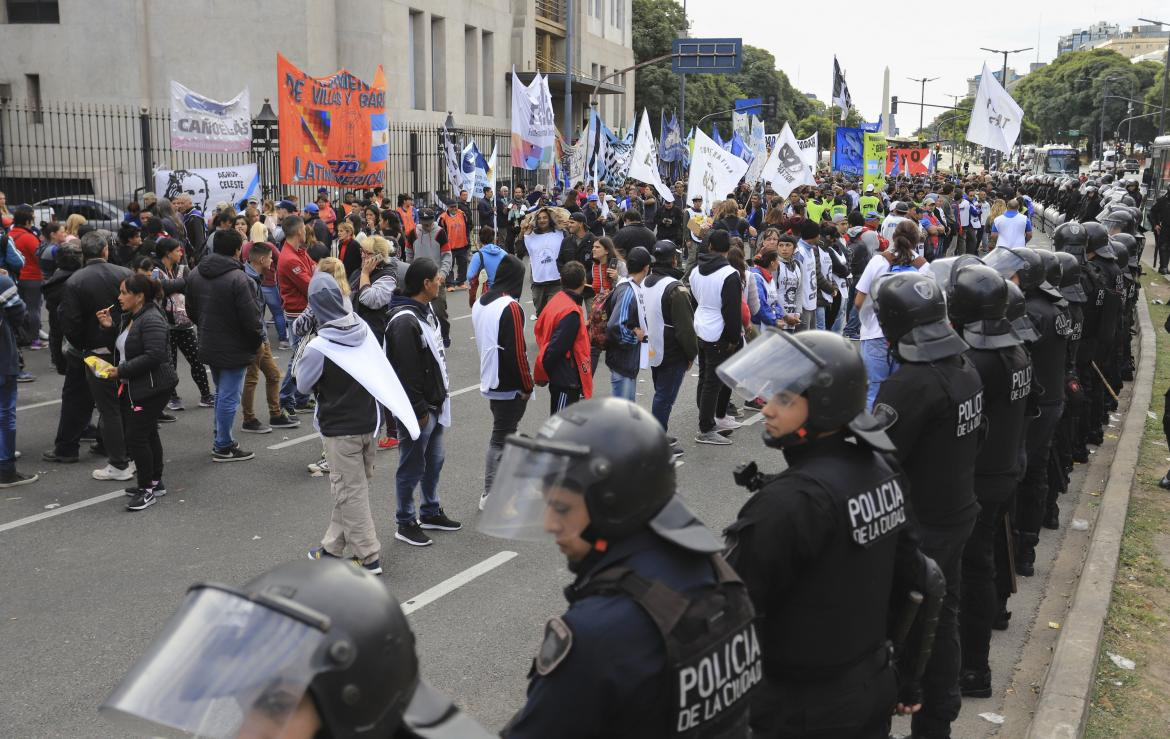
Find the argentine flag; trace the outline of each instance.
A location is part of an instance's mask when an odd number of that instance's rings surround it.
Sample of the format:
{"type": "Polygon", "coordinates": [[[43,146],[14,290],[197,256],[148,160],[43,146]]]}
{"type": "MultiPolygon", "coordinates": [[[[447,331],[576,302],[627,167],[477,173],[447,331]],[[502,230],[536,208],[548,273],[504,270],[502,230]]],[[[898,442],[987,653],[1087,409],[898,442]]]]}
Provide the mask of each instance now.
{"type": "Polygon", "coordinates": [[[370,117],[371,137],[371,146],[369,159],[370,163],[383,162],[388,159],[389,149],[388,122],[390,117],[385,113],[372,113],[370,117]]]}

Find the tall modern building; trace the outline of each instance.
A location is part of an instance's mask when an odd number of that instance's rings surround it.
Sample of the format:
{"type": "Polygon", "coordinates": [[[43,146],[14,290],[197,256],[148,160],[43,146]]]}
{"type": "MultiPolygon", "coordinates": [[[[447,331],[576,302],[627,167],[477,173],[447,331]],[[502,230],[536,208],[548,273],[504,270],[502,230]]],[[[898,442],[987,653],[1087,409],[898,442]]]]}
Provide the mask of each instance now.
{"type": "Polygon", "coordinates": [[[1097,43],[1108,39],[1120,33],[1120,27],[1115,24],[1109,24],[1104,21],[1100,21],[1084,29],[1075,29],[1069,34],[1059,37],[1057,49],[1057,56],[1077,50],[1087,46],[1092,46],[1097,43]]]}

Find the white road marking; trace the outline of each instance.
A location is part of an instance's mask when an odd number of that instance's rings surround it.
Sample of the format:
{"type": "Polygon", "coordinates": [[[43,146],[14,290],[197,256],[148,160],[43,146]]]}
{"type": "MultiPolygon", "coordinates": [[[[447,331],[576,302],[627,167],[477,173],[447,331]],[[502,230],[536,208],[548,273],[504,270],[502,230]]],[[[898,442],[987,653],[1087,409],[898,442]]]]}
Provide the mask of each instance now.
{"type": "Polygon", "coordinates": [[[420,609],[507,562],[517,556],[516,552],[504,550],[474,565],[428,589],[401,604],[403,612],[408,615],[415,611],[420,609]]]}
{"type": "Polygon", "coordinates": [[[471,318],[471,314],[465,314],[467,315],[463,315],[449,318],[450,321],[454,321],[467,319],[471,318]]]}
{"type": "Polygon", "coordinates": [[[9,522],[0,525],[0,533],[76,510],[87,507],[113,499],[126,496],[124,490],[120,489],[116,491],[80,501],[57,508],[32,515],[24,518],[9,522]]]}
{"type": "MultiPolygon", "coordinates": [[[[298,444],[316,439],[320,437],[319,431],[313,433],[293,438],[265,447],[270,450],[278,450],[290,447],[298,444]]],[[[454,397],[479,389],[480,385],[476,384],[450,392],[450,397],[454,397]]]]}
{"type": "Polygon", "coordinates": [[[16,411],[21,411],[28,410],[60,404],[62,402],[60,398],[55,400],[52,400],[39,402],[17,407],[16,411]]]}
{"type": "Polygon", "coordinates": [[[750,418],[742,422],[741,421],[741,426],[749,426],[763,420],[763,414],[760,412],[758,412],[750,418]]]}

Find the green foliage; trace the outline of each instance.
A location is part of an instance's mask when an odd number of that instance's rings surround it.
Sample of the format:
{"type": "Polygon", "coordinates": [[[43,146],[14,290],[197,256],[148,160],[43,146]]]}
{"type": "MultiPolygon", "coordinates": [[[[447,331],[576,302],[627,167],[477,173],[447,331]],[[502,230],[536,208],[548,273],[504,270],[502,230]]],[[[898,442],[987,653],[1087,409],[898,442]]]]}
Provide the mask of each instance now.
{"type": "MultiPolygon", "coordinates": [[[[635,63],[670,53],[672,40],[686,31],[688,25],[681,5],[671,0],[633,0],[632,11],[633,26],[632,33],[635,63]]],[[[670,60],[655,64],[635,71],[635,110],[639,117],[643,106],[648,110],[652,124],[656,130],[659,120],[659,112],[665,109],[668,116],[678,106],[679,92],[679,78],[671,72],[670,60]]],[[[688,80],[688,99],[690,95],[691,80],[688,80]]]]}

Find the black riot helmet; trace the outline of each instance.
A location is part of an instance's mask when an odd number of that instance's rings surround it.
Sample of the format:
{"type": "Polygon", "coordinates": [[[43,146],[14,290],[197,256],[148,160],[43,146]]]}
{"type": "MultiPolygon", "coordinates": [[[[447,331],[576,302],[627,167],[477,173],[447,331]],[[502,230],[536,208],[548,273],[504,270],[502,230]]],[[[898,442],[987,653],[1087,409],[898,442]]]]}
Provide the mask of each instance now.
{"type": "Polygon", "coordinates": [[[1108,231],[1105,226],[1097,222],[1087,222],[1083,224],[1087,234],[1086,252],[1094,254],[1099,258],[1108,259],[1112,259],[1115,255],[1110,245],[1108,231]]]}
{"type": "Polygon", "coordinates": [[[162,633],[100,708],[103,715],[137,733],[213,736],[236,736],[242,729],[284,725],[308,692],[327,735],[333,739],[394,736],[404,724],[410,731],[423,727],[433,737],[487,737],[487,732],[465,717],[454,721],[455,706],[420,679],[414,637],[397,600],[374,575],[340,558],[316,562],[300,561],[281,564],[239,589],[215,584],[195,585],[162,633]]]}
{"type": "Polygon", "coordinates": [[[583,495],[591,523],[580,536],[593,543],[622,539],[648,529],[676,545],[698,552],[720,552],[722,543],[688,511],[676,493],[676,476],[669,441],[660,424],[649,412],[628,400],[612,398],[586,400],[572,405],[550,417],[533,437],[514,434],[509,437],[477,528],[485,534],[512,539],[544,539],[545,494],[556,489],[583,495]]]}
{"type": "Polygon", "coordinates": [[[892,444],[877,421],[865,411],[866,403],[867,373],[856,344],[835,333],[817,330],[794,334],[769,328],[763,334],[720,365],[715,371],[735,393],[748,400],[758,398],[770,399],[782,393],[801,395],[808,400],[808,418],[803,427],[784,437],[776,438],[764,431],[764,441],[769,447],[780,448],[805,443],[815,439],[818,434],[847,428],[862,441],[878,449],[893,450],[892,444]]]}
{"type": "Polygon", "coordinates": [[[903,360],[909,362],[930,362],[962,353],[968,348],[947,320],[946,302],[942,291],[931,278],[916,272],[899,272],[883,279],[874,297],[879,324],[893,351],[903,360]]]}
{"type": "Polygon", "coordinates": [[[1083,225],[1075,221],[1069,221],[1055,228],[1052,237],[1054,249],[1059,252],[1067,252],[1078,258],[1083,258],[1088,238],[1087,231],[1083,225]]]}
{"type": "Polygon", "coordinates": [[[1008,289],[1008,303],[1005,318],[1009,321],[1013,334],[1023,342],[1033,342],[1039,339],[1039,334],[1033,322],[1027,314],[1026,305],[1026,299],[1022,290],[1014,283],[1010,281],[1005,281],[1008,289]]]}
{"type": "Polygon", "coordinates": [[[1064,252],[1056,252],[1055,256],[1059,261],[1062,268],[1059,289],[1064,298],[1075,303],[1086,303],[1087,297],[1080,282],[1082,271],[1080,261],[1070,253],[1064,252]]]}
{"type": "Polygon", "coordinates": [[[1111,209],[1107,212],[1103,213],[1098,216],[1098,221],[1110,229],[1118,229],[1122,232],[1130,232],[1134,224],[1134,219],[1127,207],[1119,206],[1111,209]]]}
{"type": "Polygon", "coordinates": [[[1100,181],[1103,184],[1112,184],[1115,179],[1114,175],[1110,174],[1105,174],[1101,176],[1100,181]]]}
{"type": "Polygon", "coordinates": [[[1038,252],[1028,247],[996,247],[985,258],[985,263],[994,269],[1005,279],[1011,280],[1012,275],[1016,275],[1019,286],[1026,293],[1031,290],[1039,288],[1044,281],[1044,267],[1038,252]]]}
{"type": "Polygon", "coordinates": [[[1127,271],[1125,276],[1129,277],[1128,273],[1130,257],[1130,245],[1136,246],[1136,243],[1130,235],[1123,233],[1110,236],[1110,244],[1114,252],[1116,265],[1123,270],[1127,271]],[[1122,239],[1121,237],[1128,237],[1128,242],[1122,239]]]}
{"type": "Polygon", "coordinates": [[[952,323],[959,327],[961,336],[973,349],[996,349],[1018,345],[1020,341],[1012,334],[1010,322],[1006,318],[1008,299],[1008,283],[994,269],[982,264],[964,266],[957,273],[953,281],[953,287],[948,296],[948,310],[952,323]]]}
{"type": "Polygon", "coordinates": [[[1062,279],[1062,270],[1061,263],[1056,257],[1054,252],[1038,249],[1034,252],[1040,257],[1044,272],[1044,279],[1039,287],[1042,292],[1057,300],[1062,300],[1063,296],[1058,289],[1062,279]]]}
{"type": "Polygon", "coordinates": [[[1127,194],[1120,197],[1119,200],[1120,203],[1126,206],[1133,207],[1136,205],[1136,202],[1132,196],[1127,194]]]}

